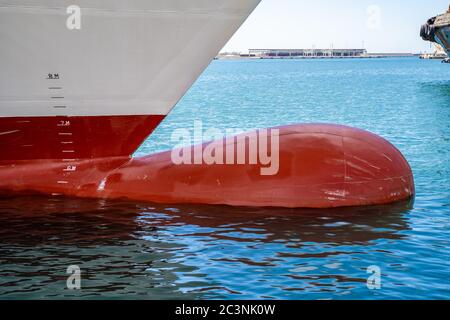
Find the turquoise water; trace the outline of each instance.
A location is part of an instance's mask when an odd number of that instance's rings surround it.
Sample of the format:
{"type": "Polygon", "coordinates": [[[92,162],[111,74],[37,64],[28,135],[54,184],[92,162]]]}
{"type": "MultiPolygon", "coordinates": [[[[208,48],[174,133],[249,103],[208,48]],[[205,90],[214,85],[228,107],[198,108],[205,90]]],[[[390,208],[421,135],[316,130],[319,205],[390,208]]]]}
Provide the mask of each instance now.
{"type": "Polygon", "coordinates": [[[0,199],[0,298],[98,298],[187,299],[210,298],[239,299],[415,299],[450,298],[450,65],[412,58],[395,59],[214,61],[158,129],[138,150],[137,155],[168,149],[176,143],[169,138],[176,128],[192,129],[195,120],[202,120],[204,128],[234,128],[242,130],[300,122],[326,122],[344,124],[366,129],[387,138],[399,148],[411,164],[415,177],[417,194],[414,202],[379,207],[325,210],[256,209],[198,206],[156,206],[148,204],[34,197],[0,199]],[[66,288],[66,267],[76,264],[82,271],[81,290],[71,291],[66,288]],[[381,271],[381,289],[372,290],[367,287],[368,266],[377,266],[381,271]]]}

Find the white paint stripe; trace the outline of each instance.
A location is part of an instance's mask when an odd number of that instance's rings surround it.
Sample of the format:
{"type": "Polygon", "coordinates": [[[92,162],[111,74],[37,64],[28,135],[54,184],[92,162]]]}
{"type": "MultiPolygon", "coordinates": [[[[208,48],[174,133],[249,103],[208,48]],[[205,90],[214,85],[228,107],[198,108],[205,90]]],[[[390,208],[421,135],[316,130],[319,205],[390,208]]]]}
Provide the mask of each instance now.
{"type": "Polygon", "coordinates": [[[0,135],[5,135],[13,133],[20,132],[20,130],[14,130],[12,131],[0,132],[0,135]]]}

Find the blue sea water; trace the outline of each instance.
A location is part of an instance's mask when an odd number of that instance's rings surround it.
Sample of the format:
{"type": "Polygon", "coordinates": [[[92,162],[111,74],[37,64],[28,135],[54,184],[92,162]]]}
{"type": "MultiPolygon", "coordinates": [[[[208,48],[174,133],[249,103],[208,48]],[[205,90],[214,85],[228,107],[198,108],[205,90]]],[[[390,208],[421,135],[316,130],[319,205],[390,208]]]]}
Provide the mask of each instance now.
{"type": "Polygon", "coordinates": [[[387,59],[261,60],[214,61],[161,125],[135,154],[140,155],[168,149],[177,143],[170,138],[176,128],[193,129],[194,121],[201,120],[205,128],[235,128],[243,130],[295,123],[323,122],[344,124],[365,129],[385,137],[399,148],[411,164],[414,173],[417,193],[414,201],[386,206],[324,210],[304,210],[237,208],[217,206],[169,206],[134,203],[35,197],[0,199],[0,299],[49,298],[232,299],[449,299],[450,292],[450,65],[414,58],[391,58],[387,59]],[[70,291],[66,287],[68,265],[78,265],[82,271],[81,290],[70,291]],[[382,272],[380,289],[368,289],[367,280],[374,266],[382,272]]]}

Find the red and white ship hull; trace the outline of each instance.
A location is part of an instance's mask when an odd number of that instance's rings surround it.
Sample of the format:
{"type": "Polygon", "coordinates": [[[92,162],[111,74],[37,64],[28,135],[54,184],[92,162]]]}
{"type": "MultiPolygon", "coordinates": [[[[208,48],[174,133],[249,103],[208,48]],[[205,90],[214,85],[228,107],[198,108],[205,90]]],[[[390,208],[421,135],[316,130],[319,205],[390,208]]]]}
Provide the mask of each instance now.
{"type": "Polygon", "coordinates": [[[306,207],[319,208],[387,203],[413,197],[414,183],[410,167],[399,151],[386,141],[369,133],[350,128],[328,125],[296,126],[280,127],[279,171],[271,176],[261,176],[258,164],[208,165],[174,165],[168,152],[133,160],[130,156],[165,117],[261,0],[77,0],[77,6],[72,6],[72,0],[0,0],[0,195],[30,193],[117,199],[122,198],[170,203],[196,203],[253,206],[306,207]]]}
{"type": "Polygon", "coordinates": [[[47,159],[79,159],[131,155],[175,105],[232,35],[261,0],[143,0],[123,1],[101,0],[81,0],[75,2],[64,0],[0,0],[0,160],[47,159]]]}

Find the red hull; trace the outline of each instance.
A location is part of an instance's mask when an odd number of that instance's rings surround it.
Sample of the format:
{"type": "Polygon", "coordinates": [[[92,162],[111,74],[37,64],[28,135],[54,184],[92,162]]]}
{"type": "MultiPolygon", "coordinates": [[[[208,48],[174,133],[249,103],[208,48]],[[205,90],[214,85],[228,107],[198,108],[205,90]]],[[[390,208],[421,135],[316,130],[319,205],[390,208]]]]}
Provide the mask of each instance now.
{"type": "Polygon", "coordinates": [[[51,117],[14,117],[0,118],[0,161],[11,160],[60,159],[79,159],[124,156],[130,156],[145,139],[159,124],[165,117],[158,115],[144,116],[79,116],[71,117],[67,116],[51,117]]]}
{"type": "Polygon", "coordinates": [[[188,203],[221,204],[239,206],[309,207],[314,208],[384,204],[410,198],[414,195],[414,184],[412,172],[406,160],[396,148],[385,140],[368,132],[343,126],[327,125],[295,125],[278,128],[280,135],[279,172],[274,176],[261,176],[261,165],[205,165],[174,165],[170,151],[131,160],[128,156],[87,159],[69,163],[59,160],[3,161],[0,167],[0,189],[6,192],[31,192],[82,197],[115,199],[124,198],[162,203],[188,203]]]}

